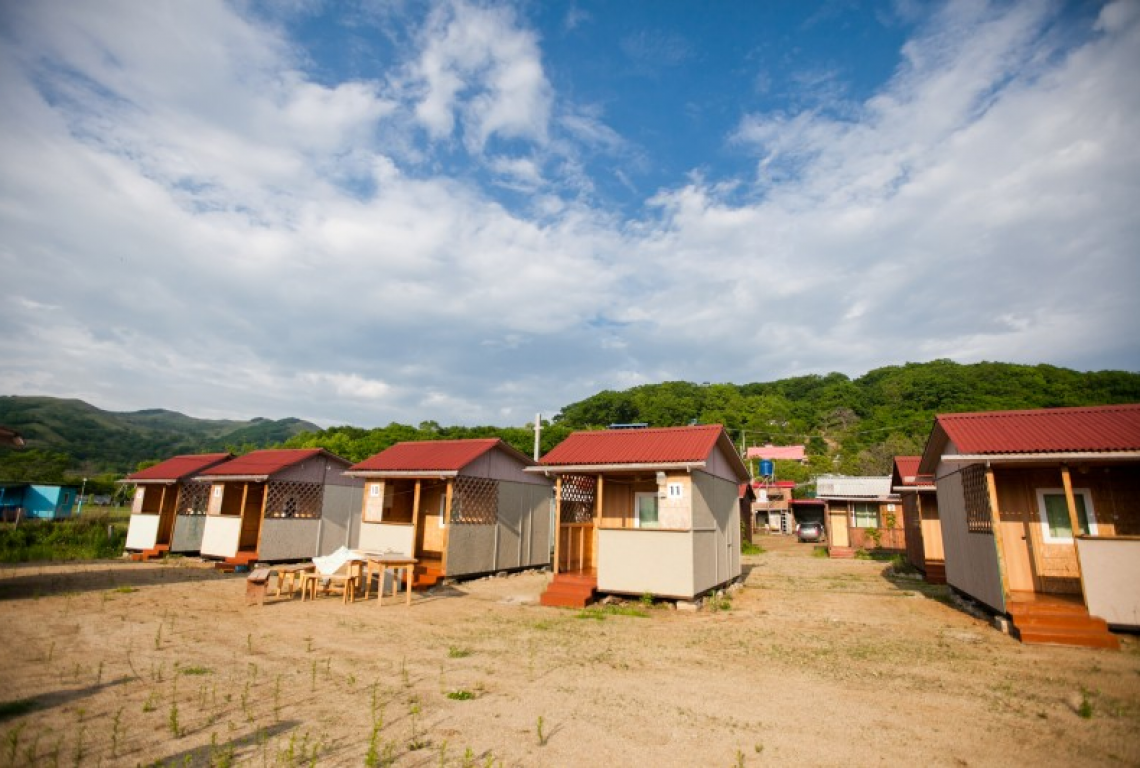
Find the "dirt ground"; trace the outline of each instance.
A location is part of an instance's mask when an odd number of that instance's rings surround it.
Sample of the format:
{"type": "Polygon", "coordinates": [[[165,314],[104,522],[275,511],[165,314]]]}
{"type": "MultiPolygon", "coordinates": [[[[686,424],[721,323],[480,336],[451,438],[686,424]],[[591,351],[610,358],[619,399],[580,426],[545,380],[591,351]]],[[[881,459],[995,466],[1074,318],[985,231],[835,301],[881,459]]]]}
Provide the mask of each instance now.
{"type": "Polygon", "coordinates": [[[243,577],[219,575],[192,559],[153,564],[121,562],[5,567],[0,572],[0,614],[6,647],[0,660],[0,765],[55,765],[589,766],[602,765],[1140,765],[1140,641],[1125,635],[1121,652],[1022,645],[949,603],[946,589],[884,576],[884,563],[812,558],[812,545],[767,536],[764,554],[745,557],[747,577],[726,610],[692,613],[630,604],[644,616],[540,607],[536,600],[549,575],[535,572],[462,583],[403,605],[403,596],[344,605],[335,597],[245,607],[243,577]]]}

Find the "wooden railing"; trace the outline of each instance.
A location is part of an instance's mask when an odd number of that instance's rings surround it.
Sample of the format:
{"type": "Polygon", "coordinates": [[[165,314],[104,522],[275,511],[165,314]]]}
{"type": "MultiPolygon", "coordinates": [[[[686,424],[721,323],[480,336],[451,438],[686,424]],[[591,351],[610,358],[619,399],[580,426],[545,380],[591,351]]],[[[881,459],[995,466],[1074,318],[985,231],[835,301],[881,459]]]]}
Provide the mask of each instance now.
{"type": "Polygon", "coordinates": [[[583,523],[561,523],[559,530],[559,570],[582,570],[594,567],[594,537],[593,533],[594,527],[592,521],[583,523]]]}

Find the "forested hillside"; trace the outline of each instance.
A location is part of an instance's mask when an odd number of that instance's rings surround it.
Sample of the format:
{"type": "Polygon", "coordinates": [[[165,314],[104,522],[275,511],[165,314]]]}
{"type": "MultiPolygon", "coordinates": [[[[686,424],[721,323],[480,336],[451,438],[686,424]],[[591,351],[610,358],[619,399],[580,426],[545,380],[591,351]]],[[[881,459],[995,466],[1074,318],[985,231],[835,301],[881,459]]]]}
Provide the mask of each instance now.
{"type": "MultiPolygon", "coordinates": [[[[962,364],[943,360],[880,368],[853,379],[837,372],[742,385],[671,382],[603,392],[566,406],[543,427],[540,451],[547,452],[573,430],[603,428],[610,424],[643,422],[655,427],[702,423],[724,423],[737,445],[806,444],[809,466],[779,462],[776,473],[784,479],[804,480],[817,473],[888,474],[893,455],[920,453],[936,413],[1140,402],[1140,374],[1114,371],[1084,373],[1045,365],[1032,366],[997,363],[962,364]]],[[[533,449],[532,425],[508,427],[447,427],[428,420],[416,426],[394,423],[374,430],[344,425],[322,430],[296,419],[210,422],[159,409],[122,414],[103,411],[80,401],[25,397],[0,397],[0,423],[18,429],[28,440],[28,451],[0,451],[0,480],[30,479],[53,480],[101,473],[107,482],[147,461],[160,460],[179,453],[231,449],[241,452],[260,446],[323,447],[352,461],[360,461],[399,441],[498,436],[529,456],[533,449]]]]}
{"type": "MultiPolygon", "coordinates": [[[[853,380],[839,372],[742,385],[671,382],[641,386],[620,392],[604,391],[563,408],[542,431],[543,454],[575,429],[601,428],[614,423],[646,423],[652,427],[702,423],[724,423],[737,445],[806,444],[811,458],[809,467],[781,464],[777,471],[787,479],[803,479],[823,471],[851,474],[887,474],[894,455],[920,453],[936,413],[1034,408],[1140,402],[1140,374],[1114,371],[1085,373],[1045,365],[1031,366],[1000,363],[959,364],[943,360],[879,368],[853,380]]],[[[534,436],[529,428],[450,427],[425,422],[419,428],[396,424],[373,430],[339,427],[289,440],[291,446],[322,446],[353,460],[363,459],[401,440],[498,436],[530,455],[534,436]]]]}
{"type": "Polygon", "coordinates": [[[16,429],[27,441],[27,449],[20,451],[0,451],[0,480],[24,480],[62,481],[65,477],[106,475],[116,477],[135,469],[140,462],[165,458],[182,453],[248,449],[275,445],[300,432],[317,430],[317,425],[296,419],[236,421],[196,419],[180,413],[157,409],[125,413],[104,411],[83,401],[45,397],[0,396],[0,424],[16,429]]]}

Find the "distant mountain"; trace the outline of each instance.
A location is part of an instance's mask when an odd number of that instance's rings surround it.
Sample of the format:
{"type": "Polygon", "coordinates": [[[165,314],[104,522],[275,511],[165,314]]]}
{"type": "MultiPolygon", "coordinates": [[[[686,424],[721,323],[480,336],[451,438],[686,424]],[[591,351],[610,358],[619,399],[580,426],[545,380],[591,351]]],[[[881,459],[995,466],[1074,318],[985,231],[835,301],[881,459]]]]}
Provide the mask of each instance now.
{"type": "Polygon", "coordinates": [[[141,461],[164,459],[182,453],[222,451],[231,448],[265,447],[279,444],[302,432],[319,430],[317,425],[294,418],[275,420],[257,418],[247,421],[198,419],[173,411],[153,409],[124,413],[105,411],[80,400],[46,397],[0,396],[0,424],[17,430],[26,439],[27,449],[61,453],[69,456],[75,469],[94,474],[105,472],[126,473],[134,470],[141,461]]]}

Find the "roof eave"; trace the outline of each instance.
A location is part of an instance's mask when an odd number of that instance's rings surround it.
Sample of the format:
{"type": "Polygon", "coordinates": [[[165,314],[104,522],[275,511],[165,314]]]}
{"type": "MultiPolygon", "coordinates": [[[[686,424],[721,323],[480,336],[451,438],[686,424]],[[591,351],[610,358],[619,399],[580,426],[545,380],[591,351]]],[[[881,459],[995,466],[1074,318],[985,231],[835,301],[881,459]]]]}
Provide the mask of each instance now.
{"type": "Polygon", "coordinates": [[[524,471],[539,474],[590,474],[619,471],[655,471],[704,469],[707,464],[704,460],[685,462],[629,463],[607,464],[539,465],[524,468],[524,471]]]}
{"type": "Polygon", "coordinates": [[[193,478],[200,481],[219,482],[235,481],[244,482],[263,482],[268,480],[272,476],[263,474],[261,475],[203,475],[193,478]]]}
{"type": "Polygon", "coordinates": [[[1069,452],[1007,453],[975,454],[947,454],[940,457],[941,461],[949,463],[967,463],[990,462],[998,461],[1008,463],[1051,461],[1064,461],[1127,460],[1140,460],[1140,451],[1075,451],[1069,452]]]}
{"type": "Polygon", "coordinates": [[[409,479],[422,478],[433,479],[454,478],[459,475],[459,471],[453,470],[448,471],[440,470],[351,470],[341,473],[346,476],[367,479],[409,479]]]}

